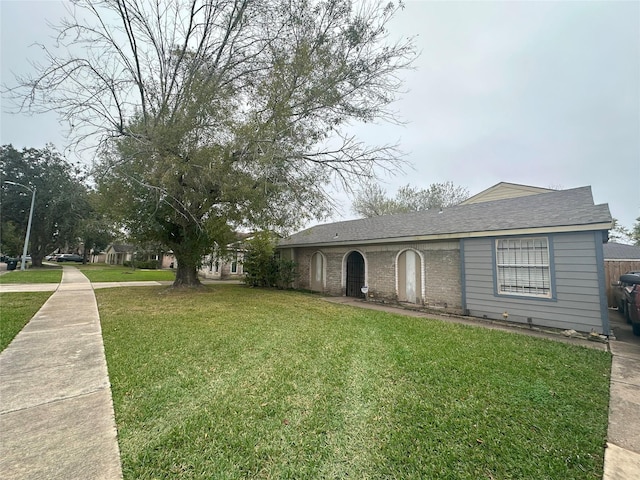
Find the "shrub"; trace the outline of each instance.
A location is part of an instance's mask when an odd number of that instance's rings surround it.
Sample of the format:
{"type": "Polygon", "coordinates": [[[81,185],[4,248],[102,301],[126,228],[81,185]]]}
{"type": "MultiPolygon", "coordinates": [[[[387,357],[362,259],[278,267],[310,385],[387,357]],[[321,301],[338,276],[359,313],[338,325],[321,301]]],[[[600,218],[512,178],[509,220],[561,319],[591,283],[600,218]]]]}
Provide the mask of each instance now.
{"type": "Polygon", "coordinates": [[[133,261],[124,261],[122,266],[128,267],[144,269],[158,269],[159,265],[159,260],[135,260],[133,261]]]}
{"type": "Polygon", "coordinates": [[[157,260],[151,260],[141,261],[137,260],[134,262],[135,268],[146,269],[158,269],[159,265],[159,261],[157,260]]]}
{"type": "Polygon", "coordinates": [[[277,258],[274,252],[275,248],[275,240],[272,234],[268,232],[261,232],[256,234],[253,238],[247,241],[247,248],[244,256],[243,267],[245,275],[244,280],[245,284],[258,287],[275,287],[283,289],[287,288],[291,288],[296,277],[296,266],[295,262],[284,260],[277,258]]]}

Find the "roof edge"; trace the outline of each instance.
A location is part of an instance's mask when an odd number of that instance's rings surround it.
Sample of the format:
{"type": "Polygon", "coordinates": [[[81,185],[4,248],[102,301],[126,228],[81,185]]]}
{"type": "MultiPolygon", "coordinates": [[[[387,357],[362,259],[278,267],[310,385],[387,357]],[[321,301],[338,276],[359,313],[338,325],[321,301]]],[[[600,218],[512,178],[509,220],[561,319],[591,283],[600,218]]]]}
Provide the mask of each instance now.
{"type": "Polygon", "coordinates": [[[544,227],[488,231],[466,232],[460,232],[448,234],[421,235],[417,236],[401,237],[392,237],[368,240],[360,240],[332,242],[298,243],[284,244],[280,244],[275,248],[311,247],[328,246],[367,245],[429,241],[446,240],[455,240],[471,238],[483,238],[499,236],[536,235],[559,233],[566,233],[609,230],[612,225],[608,222],[605,223],[587,224],[578,226],[574,225],[550,227],[544,227]]]}

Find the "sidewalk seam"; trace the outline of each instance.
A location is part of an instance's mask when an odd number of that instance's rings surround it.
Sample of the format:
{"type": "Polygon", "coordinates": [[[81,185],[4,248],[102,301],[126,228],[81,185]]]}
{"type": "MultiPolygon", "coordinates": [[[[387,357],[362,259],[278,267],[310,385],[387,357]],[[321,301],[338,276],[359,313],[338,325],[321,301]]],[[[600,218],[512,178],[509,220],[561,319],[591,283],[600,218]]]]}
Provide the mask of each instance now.
{"type": "Polygon", "coordinates": [[[110,383],[109,385],[98,388],[91,391],[73,395],[57,398],[52,400],[37,404],[22,408],[19,408],[0,412],[0,416],[13,413],[27,411],[31,409],[49,405],[53,405],[67,400],[80,398],[94,394],[104,390],[110,389],[110,383]]]}
{"type": "Polygon", "coordinates": [[[633,387],[637,387],[638,385],[634,383],[631,383],[619,380],[616,380],[612,378],[611,381],[617,384],[624,385],[632,386],[633,387]]]}

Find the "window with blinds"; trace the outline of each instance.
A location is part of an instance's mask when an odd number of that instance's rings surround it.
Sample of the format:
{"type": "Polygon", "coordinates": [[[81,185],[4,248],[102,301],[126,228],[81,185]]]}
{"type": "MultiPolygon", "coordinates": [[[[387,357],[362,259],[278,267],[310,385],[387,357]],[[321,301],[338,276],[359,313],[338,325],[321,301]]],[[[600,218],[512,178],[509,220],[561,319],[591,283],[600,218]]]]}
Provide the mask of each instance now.
{"type": "Polygon", "coordinates": [[[548,238],[527,238],[525,239],[496,239],[497,286],[499,294],[509,294],[544,297],[551,297],[551,286],[548,238]]]}

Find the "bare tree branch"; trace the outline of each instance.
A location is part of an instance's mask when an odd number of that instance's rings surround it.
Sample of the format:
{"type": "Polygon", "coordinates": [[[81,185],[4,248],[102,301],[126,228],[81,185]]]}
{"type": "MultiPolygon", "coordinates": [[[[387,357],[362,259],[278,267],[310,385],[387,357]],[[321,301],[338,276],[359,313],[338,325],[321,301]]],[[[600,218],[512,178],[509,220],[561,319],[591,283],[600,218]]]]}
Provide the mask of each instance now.
{"type": "Polygon", "coordinates": [[[324,187],[335,182],[348,190],[383,173],[400,171],[406,163],[397,145],[368,146],[347,132],[353,122],[400,121],[390,107],[401,91],[400,71],[410,68],[415,55],[412,39],[392,42],[385,27],[401,6],[379,1],[312,0],[73,0],[68,16],[58,27],[58,46],[46,50],[47,61],[33,77],[17,78],[18,85],[9,89],[19,111],[56,111],[69,126],[76,148],[96,148],[100,155],[98,182],[101,191],[113,198],[113,209],[132,233],[170,246],[190,269],[197,263],[199,253],[210,242],[208,225],[249,226],[289,230],[311,219],[324,217],[334,204],[324,187]]]}

